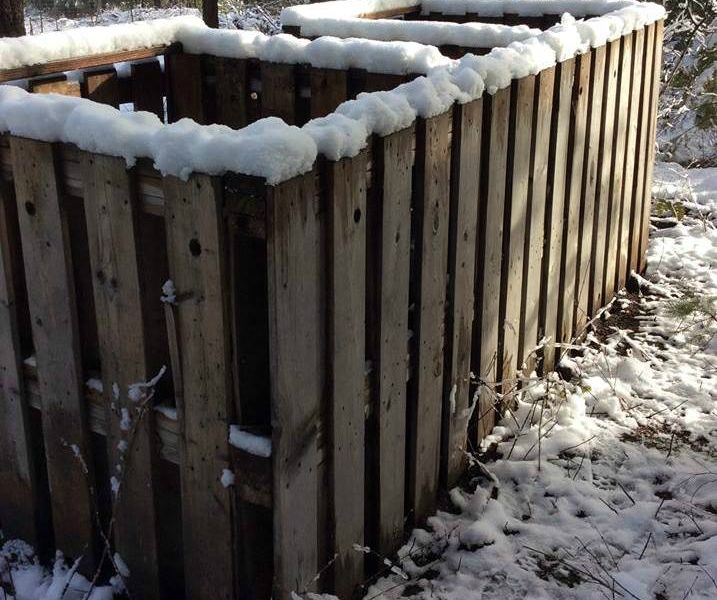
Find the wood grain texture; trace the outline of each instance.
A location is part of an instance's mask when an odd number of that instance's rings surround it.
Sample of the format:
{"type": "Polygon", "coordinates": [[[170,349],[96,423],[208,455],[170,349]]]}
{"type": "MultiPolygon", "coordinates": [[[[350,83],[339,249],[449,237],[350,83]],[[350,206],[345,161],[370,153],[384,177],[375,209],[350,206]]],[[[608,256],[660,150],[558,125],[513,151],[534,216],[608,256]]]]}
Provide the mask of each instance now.
{"type": "Polygon", "coordinates": [[[136,63],[131,65],[132,99],[135,111],[144,111],[151,112],[158,116],[164,122],[164,76],[159,61],[136,63]]]}
{"type": "Polygon", "coordinates": [[[560,282],[560,271],[562,256],[564,215],[567,190],[568,161],[572,158],[569,154],[569,133],[570,129],[572,94],[576,63],[574,58],[558,64],[554,92],[554,101],[549,150],[547,186],[547,196],[545,210],[545,239],[542,271],[543,275],[543,286],[541,294],[541,320],[543,335],[547,340],[543,352],[543,371],[553,370],[558,352],[555,345],[559,341],[558,337],[560,282]]]}
{"type": "Polygon", "coordinates": [[[167,242],[170,276],[177,290],[176,323],[180,367],[177,375],[181,381],[181,396],[177,398],[180,432],[180,458],[186,597],[228,599],[235,597],[235,561],[232,536],[234,515],[231,490],[224,487],[220,481],[223,469],[229,468],[228,428],[234,420],[230,362],[230,351],[225,244],[225,233],[222,218],[222,199],[216,179],[203,175],[194,175],[186,182],[170,176],[163,180],[165,202],[167,242]]]}
{"type": "Polygon", "coordinates": [[[331,448],[330,474],[331,494],[329,523],[333,530],[333,545],[331,552],[338,555],[333,568],[333,592],[340,597],[350,598],[355,587],[363,581],[364,554],[354,550],[354,544],[364,545],[364,495],[358,492],[364,481],[365,409],[364,385],[365,377],[366,269],[366,173],[368,151],[364,150],[355,157],[327,163],[328,273],[328,319],[329,401],[331,448]]]}
{"type": "Polygon", "coordinates": [[[322,218],[316,192],[316,172],[310,172],[267,190],[267,249],[269,304],[269,321],[274,509],[274,593],[276,598],[289,599],[292,591],[302,592],[315,586],[312,580],[318,571],[317,536],[319,519],[317,497],[319,493],[317,431],[324,380],[322,367],[325,351],[323,343],[325,328],[321,308],[322,290],[324,286],[321,250],[322,218]]]}
{"type": "Polygon", "coordinates": [[[50,93],[77,97],[81,97],[81,87],[79,81],[69,81],[65,75],[56,75],[56,76],[40,79],[30,81],[28,85],[29,91],[33,93],[50,94],[50,93]]]}
{"type": "Polygon", "coordinates": [[[372,190],[368,206],[370,223],[379,225],[368,230],[369,248],[377,249],[368,273],[370,280],[370,306],[373,313],[368,323],[369,350],[372,363],[374,409],[370,427],[376,448],[373,472],[372,517],[375,521],[375,535],[378,551],[384,555],[391,555],[398,547],[404,528],[406,421],[406,392],[410,254],[411,234],[410,227],[413,156],[415,129],[411,127],[376,140],[373,153],[372,190]]]}
{"type": "Polygon", "coordinates": [[[589,87],[590,91],[588,118],[586,125],[586,143],[583,173],[580,220],[581,238],[579,246],[578,269],[576,280],[575,327],[576,331],[582,331],[591,314],[590,292],[592,288],[592,279],[594,258],[593,251],[593,234],[596,226],[594,222],[596,210],[596,194],[599,183],[598,179],[603,91],[603,78],[606,56],[606,46],[593,49],[591,63],[589,87]]]}
{"type": "Polygon", "coordinates": [[[32,275],[27,278],[27,284],[38,378],[43,408],[42,418],[56,547],[72,558],[82,557],[83,572],[92,573],[95,555],[94,509],[90,487],[94,477],[92,455],[90,450],[76,304],[66,216],[62,208],[62,177],[57,168],[55,151],[51,144],[12,137],[10,141],[23,251],[25,272],[32,275]]]}
{"type": "Polygon", "coordinates": [[[471,404],[470,389],[471,337],[474,312],[474,295],[479,184],[481,155],[481,128],[483,108],[483,100],[479,99],[472,102],[454,107],[453,133],[451,155],[452,168],[449,234],[448,287],[444,388],[443,392],[442,481],[451,488],[463,473],[466,463],[467,438],[471,404]]]}
{"type": "Polygon", "coordinates": [[[523,266],[523,286],[522,291],[519,353],[521,363],[526,363],[526,370],[532,371],[536,364],[537,358],[535,349],[543,333],[539,329],[539,321],[544,235],[545,205],[547,192],[548,154],[543,150],[549,146],[555,78],[555,66],[541,72],[537,77],[534,102],[535,108],[532,137],[531,154],[531,169],[529,180],[528,202],[526,206],[526,230],[523,266]]]}
{"type": "Polygon", "coordinates": [[[508,169],[506,183],[506,199],[503,226],[503,261],[501,287],[501,312],[499,338],[501,362],[500,376],[504,392],[515,389],[517,383],[515,379],[522,362],[519,357],[519,353],[524,267],[524,257],[526,238],[526,221],[530,175],[534,109],[535,76],[528,76],[512,82],[511,133],[508,169]]]}
{"type": "Polygon", "coordinates": [[[576,283],[580,274],[578,268],[582,239],[582,224],[581,217],[584,170],[584,163],[588,141],[588,113],[590,94],[591,52],[577,56],[576,71],[572,95],[571,129],[570,134],[566,199],[564,214],[563,243],[558,313],[559,317],[558,330],[558,340],[565,344],[571,343],[574,333],[574,320],[576,309],[576,283]]]}
{"type": "Polygon", "coordinates": [[[333,112],[339,104],[348,99],[348,71],[343,70],[318,68],[312,67],[309,72],[311,96],[311,101],[310,114],[311,118],[316,118],[323,117],[333,112]]]}
{"type": "Polygon", "coordinates": [[[409,389],[408,428],[410,432],[408,456],[409,482],[408,504],[410,517],[418,523],[433,514],[436,505],[439,476],[441,433],[441,405],[439,401],[443,387],[444,322],[446,301],[451,154],[450,143],[451,110],[417,124],[416,168],[414,172],[413,207],[416,274],[414,298],[415,314],[414,336],[412,340],[414,361],[409,389]]]}
{"type": "Polygon", "coordinates": [[[131,573],[128,585],[130,592],[143,598],[160,598],[160,582],[158,564],[157,516],[155,509],[154,474],[157,457],[152,419],[140,412],[140,405],[129,397],[130,385],[149,381],[156,374],[149,372],[145,335],[145,325],[140,278],[138,217],[139,209],[136,194],[136,180],[126,166],[124,159],[83,153],[81,159],[85,190],[85,211],[100,350],[104,401],[107,415],[109,465],[122,465],[121,487],[115,498],[115,544],[131,573]],[[133,419],[134,436],[121,428],[122,410],[133,419]],[[118,449],[122,439],[126,443],[133,442],[126,455],[118,449]]]}
{"type": "Polygon", "coordinates": [[[120,96],[117,70],[113,67],[84,73],[84,80],[82,86],[82,96],[98,103],[111,105],[117,108],[120,102],[120,96]]]}
{"type": "Polygon", "coordinates": [[[170,53],[165,58],[165,72],[167,80],[167,102],[168,122],[172,123],[184,118],[189,118],[201,124],[205,123],[206,116],[203,98],[202,56],[180,53],[170,53]]]}
{"type": "Polygon", "coordinates": [[[261,100],[261,113],[263,118],[271,116],[280,118],[290,125],[296,124],[297,118],[296,99],[297,95],[296,82],[296,65],[261,62],[261,81],[262,85],[261,100]]]}
{"type": "Polygon", "coordinates": [[[8,539],[19,538],[37,546],[41,536],[38,519],[39,502],[38,498],[39,484],[33,452],[33,441],[28,402],[22,372],[22,352],[16,288],[17,272],[22,267],[17,236],[17,217],[14,195],[9,185],[0,179],[0,491],[0,526],[8,539]]]}
{"type": "Polygon", "coordinates": [[[247,60],[218,57],[213,57],[216,79],[216,106],[215,111],[217,123],[226,125],[235,129],[239,129],[246,126],[249,122],[247,112],[247,104],[250,92],[247,71],[247,60]]]}

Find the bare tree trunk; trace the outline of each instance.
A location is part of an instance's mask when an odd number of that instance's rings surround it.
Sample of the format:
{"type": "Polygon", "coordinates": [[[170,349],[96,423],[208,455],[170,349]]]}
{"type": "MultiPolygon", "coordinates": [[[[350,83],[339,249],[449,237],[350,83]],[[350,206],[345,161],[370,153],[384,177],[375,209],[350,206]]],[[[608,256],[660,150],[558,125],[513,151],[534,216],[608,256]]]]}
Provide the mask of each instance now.
{"type": "Polygon", "coordinates": [[[23,4],[23,0],[0,0],[0,37],[15,37],[25,35],[23,4]]]}

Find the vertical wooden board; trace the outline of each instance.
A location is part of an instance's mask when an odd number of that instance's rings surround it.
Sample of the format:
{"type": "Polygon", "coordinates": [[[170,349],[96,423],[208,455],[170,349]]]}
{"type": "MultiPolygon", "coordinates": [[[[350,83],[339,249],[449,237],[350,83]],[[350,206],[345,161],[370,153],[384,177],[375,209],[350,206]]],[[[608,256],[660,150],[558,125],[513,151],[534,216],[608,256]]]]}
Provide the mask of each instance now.
{"type": "Polygon", "coordinates": [[[580,242],[576,282],[575,330],[580,332],[589,318],[591,303],[589,297],[594,258],[593,251],[593,240],[596,193],[599,183],[598,176],[604,75],[606,55],[606,46],[601,46],[591,51],[591,63],[589,87],[590,93],[586,131],[585,156],[584,160],[580,220],[581,238],[580,242]]]}
{"type": "Polygon", "coordinates": [[[119,106],[119,88],[117,70],[113,67],[84,73],[84,80],[82,86],[82,96],[96,102],[113,106],[116,108],[119,106]]]}
{"type": "Polygon", "coordinates": [[[154,113],[163,121],[164,119],[164,85],[162,68],[158,60],[148,62],[134,63],[131,66],[131,71],[132,99],[135,111],[146,111],[154,113]]]}
{"type": "Polygon", "coordinates": [[[167,122],[172,123],[184,118],[189,118],[201,124],[205,124],[205,111],[203,103],[203,74],[201,56],[181,53],[170,53],[165,56],[165,72],[167,80],[167,122]]]}
{"type": "Polygon", "coordinates": [[[181,382],[181,395],[177,393],[180,433],[179,445],[186,591],[187,598],[208,598],[229,599],[235,597],[235,558],[232,536],[234,516],[230,489],[224,488],[220,480],[224,468],[229,468],[228,428],[233,419],[228,308],[228,280],[225,267],[225,235],[222,217],[223,202],[216,179],[203,175],[194,175],[186,182],[170,176],[163,180],[170,275],[177,291],[177,304],[173,308],[176,318],[181,372],[175,375],[181,382]]]}
{"type": "Polygon", "coordinates": [[[637,210],[634,238],[634,269],[642,271],[644,253],[646,248],[647,236],[649,229],[649,222],[650,208],[645,201],[645,189],[648,158],[648,142],[650,127],[649,123],[651,100],[654,50],[655,26],[651,24],[645,28],[644,41],[643,68],[641,80],[640,103],[640,117],[639,136],[637,149],[638,163],[635,185],[635,191],[637,210]]]}
{"type": "Polygon", "coordinates": [[[388,91],[409,80],[409,76],[401,75],[380,73],[366,72],[364,78],[362,91],[366,92],[383,91],[388,91]]]}
{"type": "Polygon", "coordinates": [[[309,71],[309,75],[311,94],[311,101],[310,114],[311,118],[316,118],[323,117],[333,112],[339,104],[348,99],[348,70],[327,69],[311,67],[309,71]]]}
{"type": "Polygon", "coordinates": [[[20,538],[34,545],[38,544],[41,533],[38,529],[38,481],[33,451],[33,442],[29,411],[22,373],[22,358],[19,320],[15,287],[16,270],[23,268],[19,263],[20,257],[11,229],[16,223],[15,199],[7,182],[0,180],[0,491],[0,527],[7,539],[20,538]]]}
{"type": "Polygon", "coordinates": [[[648,120],[646,157],[647,161],[644,190],[644,207],[642,227],[642,240],[640,254],[642,272],[646,268],[647,260],[647,247],[649,240],[650,217],[652,202],[652,183],[656,149],[657,109],[658,105],[661,73],[664,20],[659,20],[654,25],[654,39],[651,76],[651,88],[648,120]]]}
{"type": "Polygon", "coordinates": [[[371,219],[371,223],[378,222],[379,226],[366,233],[370,236],[378,234],[371,246],[379,249],[368,275],[374,280],[375,316],[369,322],[372,344],[370,352],[374,372],[375,406],[373,423],[377,448],[375,469],[373,473],[375,493],[369,507],[375,507],[377,550],[384,555],[390,555],[397,549],[403,534],[404,524],[406,421],[406,390],[410,254],[411,235],[410,228],[413,156],[415,129],[411,127],[376,140],[373,156],[373,192],[370,198],[369,211],[377,213],[376,219],[371,219]]]}
{"type": "Polygon", "coordinates": [[[556,84],[554,90],[554,101],[549,150],[547,186],[547,196],[545,210],[545,234],[543,264],[542,268],[543,278],[541,297],[541,320],[544,337],[548,340],[544,348],[543,357],[543,371],[552,370],[557,360],[555,343],[559,341],[558,337],[560,281],[560,271],[562,255],[564,211],[566,198],[569,192],[567,179],[569,155],[569,140],[572,94],[576,62],[574,58],[558,64],[556,75],[556,84]]]}
{"type": "Polygon", "coordinates": [[[413,341],[415,369],[412,373],[409,391],[408,408],[410,435],[408,456],[409,482],[408,508],[411,519],[420,522],[435,512],[439,478],[441,431],[441,405],[438,399],[442,395],[443,379],[444,320],[445,314],[447,276],[449,213],[449,192],[451,163],[450,134],[452,110],[420,122],[417,130],[416,167],[414,174],[414,217],[416,221],[415,255],[417,262],[415,308],[417,317],[413,341]]]}
{"type": "Polygon", "coordinates": [[[634,220],[634,203],[633,186],[636,163],[636,146],[639,117],[639,98],[641,69],[644,43],[643,41],[644,31],[640,29],[630,34],[632,51],[629,64],[629,93],[627,111],[623,116],[627,119],[627,126],[623,172],[622,195],[622,211],[620,225],[616,282],[616,290],[624,287],[631,271],[629,265],[631,232],[634,220]]]}
{"type": "Polygon", "coordinates": [[[80,347],[66,216],[61,208],[61,175],[57,169],[55,152],[52,144],[11,137],[11,149],[25,270],[29,275],[27,283],[39,388],[42,399],[42,427],[45,444],[56,546],[69,557],[82,558],[83,571],[91,574],[95,558],[94,511],[90,487],[94,479],[87,421],[80,347]]]}
{"type": "Polygon", "coordinates": [[[620,38],[608,43],[603,80],[603,92],[600,139],[598,154],[598,182],[596,186],[596,193],[592,247],[592,258],[589,299],[590,303],[589,314],[593,314],[604,305],[604,288],[605,260],[608,236],[610,197],[610,182],[613,148],[615,117],[620,50],[620,38]]]}
{"type": "Polygon", "coordinates": [[[465,469],[468,425],[471,412],[470,381],[472,328],[473,320],[477,222],[478,216],[483,98],[470,103],[454,106],[454,114],[451,159],[452,165],[450,195],[449,252],[448,266],[449,274],[444,385],[443,396],[442,467],[442,481],[450,487],[454,485],[465,469]]]}
{"type": "Polygon", "coordinates": [[[639,180],[644,177],[644,164],[642,160],[641,141],[643,134],[643,124],[642,96],[645,77],[645,42],[646,30],[642,28],[634,32],[634,48],[630,115],[630,127],[628,131],[628,144],[626,152],[626,175],[624,188],[626,197],[629,201],[629,221],[627,225],[627,233],[626,256],[621,252],[621,264],[625,281],[629,279],[631,272],[637,268],[637,257],[639,249],[639,227],[641,220],[641,201],[637,191],[643,187],[639,180]]]}
{"type": "Polygon", "coordinates": [[[148,370],[138,255],[138,206],[133,175],[126,170],[125,159],[82,153],[81,160],[85,197],[85,209],[100,349],[103,396],[107,418],[108,457],[112,474],[117,465],[122,465],[121,486],[115,497],[115,545],[131,573],[128,583],[130,592],[143,598],[160,598],[154,483],[156,456],[152,414],[142,416],[141,405],[146,399],[132,400],[129,396],[131,385],[148,381],[156,375],[148,370]],[[121,427],[121,413],[124,409],[133,421],[133,436],[121,427]],[[118,449],[122,440],[132,444],[126,455],[118,449]]]}
{"type": "Polygon", "coordinates": [[[297,95],[296,82],[296,65],[261,62],[261,99],[262,117],[274,116],[280,118],[290,125],[296,124],[296,99],[297,95]]]}
{"type": "Polygon", "coordinates": [[[578,56],[572,96],[572,110],[570,128],[568,188],[564,213],[563,242],[563,251],[561,263],[561,277],[558,312],[559,318],[558,340],[566,344],[570,342],[574,333],[574,319],[576,308],[576,282],[580,274],[578,270],[580,247],[582,241],[581,198],[583,190],[584,164],[588,131],[588,113],[590,94],[591,53],[586,53],[578,56]]]}
{"type": "Polygon", "coordinates": [[[539,73],[535,87],[535,113],[533,125],[531,152],[532,161],[529,176],[528,204],[526,208],[526,230],[523,266],[524,282],[522,291],[519,354],[521,364],[525,362],[529,372],[536,363],[535,349],[542,335],[539,329],[539,314],[541,287],[544,234],[545,206],[547,190],[548,153],[543,150],[549,146],[556,67],[552,67],[539,73]]]}
{"type": "Polygon", "coordinates": [[[70,96],[81,97],[81,87],[79,81],[69,81],[65,75],[57,75],[51,77],[39,79],[31,80],[28,85],[30,92],[37,93],[47,94],[51,93],[70,96]]]}
{"type": "Polygon", "coordinates": [[[502,254],[503,218],[506,182],[510,103],[511,89],[507,87],[497,92],[484,103],[484,118],[483,153],[490,152],[483,160],[479,225],[480,230],[476,265],[478,285],[473,333],[474,357],[474,372],[478,377],[480,397],[477,409],[478,435],[480,440],[492,430],[495,420],[495,397],[494,388],[497,383],[498,369],[497,361],[502,254]]]}
{"type": "Polygon", "coordinates": [[[501,313],[503,317],[500,321],[499,342],[501,361],[500,377],[503,383],[503,392],[516,388],[516,371],[520,367],[519,356],[521,309],[526,233],[526,217],[531,158],[531,142],[533,130],[535,76],[527,76],[513,82],[511,110],[511,129],[512,137],[509,141],[509,164],[506,182],[506,198],[504,214],[503,249],[504,260],[502,269],[501,298],[501,313]]]}
{"type": "Polygon", "coordinates": [[[603,302],[607,303],[616,293],[617,274],[619,261],[619,245],[621,238],[620,231],[621,227],[624,173],[624,164],[627,136],[630,87],[630,68],[632,56],[633,35],[628,35],[621,38],[620,54],[616,97],[614,135],[612,163],[610,175],[610,184],[608,214],[609,220],[606,248],[605,275],[603,282],[603,302]]]}
{"type": "Polygon", "coordinates": [[[338,555],[333,568],[333,592],[340,597],[350,598],[355,587],[363,581],[363,554],[354,550],[354,544],[364,545],[364,496],[362,492],[364,479],[365,384],[366,261],[366,171],[368,150],[354,157],[324,164],[328,171],[327,208],[328,228],[327,251],[329,257],[328,276],[328,319],[329,399],[331,454],[329,471],[331,487],[330,514],[333,542],[332,552],[338,555]]]}
{"type": "Polygon", "coordinates": [[[316,172],[312,172],[267,189],[267,256],[268,270],[272,436],[273,501],[274,515],[274,590],[276,598],[289,599],[292,591],[300,592],[314,587],[313,580],[319,569],[317,553],[319,520],[317,498],[319,492],[317,430],[322,402],[324,349],[322,343],[324,328],[321,304],[323,281],[321,216],[316,187],[316,172]]]}
{"type": "Polygon", "coordinates": [[[250,94],[247,73],[247,60],[218,57],[213,57],[215,69],[216,83],[216,122],[237,129],[244,127],[249,123],[247,115],[247,102],[250,94]]]}

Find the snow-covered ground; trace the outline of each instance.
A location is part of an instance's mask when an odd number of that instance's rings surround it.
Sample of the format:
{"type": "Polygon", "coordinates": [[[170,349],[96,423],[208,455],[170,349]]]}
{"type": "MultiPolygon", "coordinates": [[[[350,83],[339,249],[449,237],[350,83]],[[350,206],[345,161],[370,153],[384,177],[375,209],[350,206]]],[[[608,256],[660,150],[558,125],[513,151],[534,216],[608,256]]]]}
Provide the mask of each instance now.
{"type": "Polygon", "coordinates": [[[561,376],[530,382],[490,438],[493,444],[461,487],[453,490],[445,511],[439,513],[403,547],[398,564],[406,576],[392,575],[372,586],[365,598],[518,599],[628,598],[646,600],[717,599],[717,310],[717,169],[688,170],[675,164],[657,164],[654,188],[655,206],[647,272],[637,293],[623,292],[594,324],[580,356],[562,360],[561,376]]]}

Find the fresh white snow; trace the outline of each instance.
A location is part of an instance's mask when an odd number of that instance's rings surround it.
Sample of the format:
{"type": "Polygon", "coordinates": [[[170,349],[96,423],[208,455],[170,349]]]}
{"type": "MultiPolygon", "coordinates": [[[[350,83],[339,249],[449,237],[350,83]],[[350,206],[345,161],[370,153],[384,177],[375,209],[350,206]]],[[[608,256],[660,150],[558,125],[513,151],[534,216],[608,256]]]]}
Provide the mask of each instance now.
{"type": "Polygon", "coordinates": [[[272,450],[271,439],[268,437],[257,435],[247,431],[243,430],[237,425],[230,425],[229,441],[232,446],[253,455],[266,458],[270,457],[272,450]]]}

